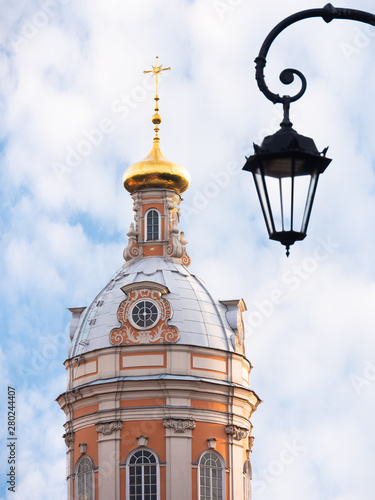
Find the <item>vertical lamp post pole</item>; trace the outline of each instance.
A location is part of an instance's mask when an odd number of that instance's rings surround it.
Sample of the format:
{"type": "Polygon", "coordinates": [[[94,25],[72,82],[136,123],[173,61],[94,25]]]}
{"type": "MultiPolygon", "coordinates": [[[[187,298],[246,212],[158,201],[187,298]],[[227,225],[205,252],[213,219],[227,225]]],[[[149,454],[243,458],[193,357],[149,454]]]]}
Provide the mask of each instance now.
{"type": "Polygon", "coordinates": [[[283,84],[293,83],[295,74],[301,81],[301,90],[294,96],[276,94],[270,91],[265,82],[263,71],[266,65],[266,56],[273,41],[287,27],[301,20],[320,16],[327,24],[334,19],[347,19],[375,25],[375,15],[363,11],[334,7],[328,3],[324,8],[301,11],[288,17],[275,26],[266,38],[256,59],[256,78],[259,88],[270,101],[282,104],[284,115],[280,130],[264,139],[260,147],[254,144],[254,154],[248,158],[243,170],[252,172],[270,239],[278,241],[285,245],[288,257],[290,245],[305,238],[319,177],[331,161],[326,155],[327,147],[320,153],[317,149],[313,139],[300,135],[293,129],[289,116],[290,103],[296,101],[306,92],[306,79],[300,71],[289,68],[282,71],[279,78],[283,84]]]}

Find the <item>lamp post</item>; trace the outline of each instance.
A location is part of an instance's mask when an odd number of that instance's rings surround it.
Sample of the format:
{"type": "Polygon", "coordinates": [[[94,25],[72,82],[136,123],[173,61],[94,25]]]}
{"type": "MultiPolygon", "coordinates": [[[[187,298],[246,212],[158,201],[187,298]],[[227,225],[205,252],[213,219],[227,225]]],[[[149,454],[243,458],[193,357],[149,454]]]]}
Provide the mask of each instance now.
{"type": "Polygon", "coordinates": [[[271,45],[277,36],[287,27],[301,20],[320,16],[327,24],[334,19],[347,19],[375,25],[375,15],[363,11],[334,7],[328,3],[324,8],[304,10],[287,17],[273,28],[266,38],[255,61],[256,65],[256,78],[259,89],[274,104],[279,103],[283,105],[283,118],[280,129],[274,134],[265,138],[260,146],[254,145],[254,154],[248,158],[243,170],[252,172],[266,225],[270,239],[276,240],[285,245],[288,257],[290,245],[305,238],[319,177],[324,171],[331,161],[326,155],[327,147],[320,153],[313,140],[297,133],[293,128],[289,117],[290,103],[295,102],[305,93],[307,84],[305,76],[298,70],[290,68],[283,70],[279,77],[283,84],[293,83],[295,74],[301,81],[301,89],[293,96],[276,94],[270,91],[265,82],[263,71],[266,65],[266,56],[271,45]]]}

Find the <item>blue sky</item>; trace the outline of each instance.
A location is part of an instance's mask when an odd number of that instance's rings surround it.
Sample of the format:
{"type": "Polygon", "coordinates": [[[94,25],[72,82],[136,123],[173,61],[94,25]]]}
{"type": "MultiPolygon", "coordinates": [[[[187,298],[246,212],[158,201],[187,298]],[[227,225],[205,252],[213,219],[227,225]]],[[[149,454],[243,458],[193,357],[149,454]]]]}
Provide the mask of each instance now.
{"type": "MultiPolygon", "coordinates": [[[[247,356],[254,366],[250,385],[264,401],[254,416],[253,499],[288,499],[373,500],[375,382],[375,242],[373,223],[375,217],[373,115],[375,29],[354,22],[334,21],[327,26],[320,18],[301,22],[280,34],[270,51],[265,72],[268,85],[275,92],[289,93],[278,81],[278,75],[285,67],[297,67],[308,79],[306,95],[291,107],[291,118],[298,132],[313,137],[319,150],[330,145],[328,156],[334,160],[320,180],[306,241],[293,246],[288,260],[281,245],[269,241],[250,174],[240,171],[245,157],[252,153],[252,143],[277,130],[282,114],[256,88],[253,62],[266,35],[283,18],[299,10],[324,6],[299,0],[253,2],[244,0],[148,1],[127,2],[90,0],[3,0],[0,24],[0,94],[1,338],[1,474],[8,472],[5,439],[7,385],[17,387],[18,429],[17,494],[0,491],[0,499],[44,500],[65,498],[65,446],[62,437],[64,416],[54,400],[66,387],[64,363],[67,354],[70,307],[87,306],[123,262],[122,253],[133,216],[131,199],[121,185],[124,169],[149,154],[153,135],[151,120],[154,91],[143,71],[155,63],[156,54],[163,65],[172,67],[160,84],[161,148],[166,157],[187,167],[193,179],[182,205],[181,229],[185,231],[192,268],[219,300],[243,298],[247,305],[247,356]]],[[[370,0],[342,1],[340,6],[372,11],[370,0]]]]}

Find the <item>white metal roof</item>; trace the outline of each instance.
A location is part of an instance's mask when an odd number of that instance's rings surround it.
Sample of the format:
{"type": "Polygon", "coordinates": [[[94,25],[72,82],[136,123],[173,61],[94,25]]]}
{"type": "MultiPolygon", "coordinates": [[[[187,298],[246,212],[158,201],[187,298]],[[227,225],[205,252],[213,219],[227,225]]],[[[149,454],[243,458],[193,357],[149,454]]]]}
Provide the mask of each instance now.
{"type": "Polygon", "coordinates": [[[69,357],[73,357],[93,350],[112,346],[109,340],[109,334],[112,329],[121,326],[117,318],[117,311],[120,304],[126,297],[121,288],[129,284],[139,282],[155,282],[168,288],[169,293],[162,296],[169,301],[174,312],[169,324],[177,327],[180,333],[180,337],[176,344],[182,344],[213,348],[228,351],[234,351],[233,338],[235,332],[230,326],[226,317],[227,307],[213,298],[202,281],[188,270],[185,266],[160,257],[149,257],[140,259],[121,268],[109,282],[95,298],[89,307],[72,309],[71,335],[72,341],[69,351],[69,357]]]}

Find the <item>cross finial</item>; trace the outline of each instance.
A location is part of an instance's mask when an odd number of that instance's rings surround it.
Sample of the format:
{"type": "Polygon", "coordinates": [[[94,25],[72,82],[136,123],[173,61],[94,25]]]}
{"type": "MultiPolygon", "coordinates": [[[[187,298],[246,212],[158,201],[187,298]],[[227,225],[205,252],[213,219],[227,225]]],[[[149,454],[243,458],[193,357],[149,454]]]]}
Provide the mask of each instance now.
{"type": "Polygon", "coordinates": [[[156,82],[156,99],[158,96],[158,79],[159,75],[162,71],[171,70],[171,68],[170,67],[166,68],[163,68],[162,65],[158,65],[158,56],[156,56],[156,65],[154,66],[152,66],[152,70],[146,70],[145,69],[144,74],[148,73],[152,73],[153,76],[155,76],[156,82]]]}
{"type": "Polygon", "coordinates": [[[158,92],[158,78],[162,71],[170,70],[170,67],[164,68],[158,64],[158,56],[156,56],[156,62],[155,66],[152,66],[152,70],[144,70],[143,72],[144,74],[148,73],[152,73],[152,76],[155,76],[156,84],[156,94],[154,99],[155,101],[155,113],[153,116],[152,121],[155,125],[154,129],[155,133],[154,142],[158,142],[159,140],[158,133],[159,129],[159,125],[161,122],[161,118],[159,114],[158,101],[159,101],[158,92]]]}

